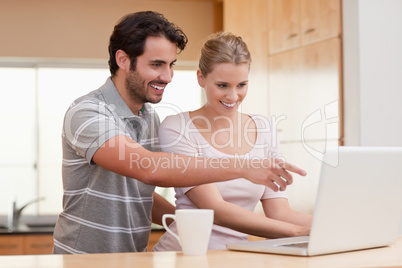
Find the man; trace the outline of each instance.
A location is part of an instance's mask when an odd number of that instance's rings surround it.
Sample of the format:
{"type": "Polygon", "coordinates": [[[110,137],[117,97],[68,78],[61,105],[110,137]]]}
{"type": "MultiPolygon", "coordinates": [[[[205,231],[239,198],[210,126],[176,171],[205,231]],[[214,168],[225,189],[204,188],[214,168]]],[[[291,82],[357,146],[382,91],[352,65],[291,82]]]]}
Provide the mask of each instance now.
{"type": "Polygon", "coordinates": [[[174,207],[154,192],[154,186],[189,186],[244,177],[256,183],[264,184],[276,190],[283,189],[292,182],[292,177],[285,169],[302,174],[303,171],[289,164],[279,165],[279,161],[268,159],[258,161],[250,161],[237,165],[234,159],[227,159],[223,161],[183,156],[159,152],[157,135],[159,119],[147,102],[158,103],[161,99],[167,84],[171,81],[178,51],[183,50],[188,40],[184,33],[158,13],[147,11],[127,15],[115,27],[110,39],[109,47],[111,76],[102,87],[76,100],[69,108],[65,116],[63,130],[63,211],[60,215],[54,231],[54,253],[66,254],[146,251],[152,221],[160,224],[162,213],[173,213],[174,207]]]}

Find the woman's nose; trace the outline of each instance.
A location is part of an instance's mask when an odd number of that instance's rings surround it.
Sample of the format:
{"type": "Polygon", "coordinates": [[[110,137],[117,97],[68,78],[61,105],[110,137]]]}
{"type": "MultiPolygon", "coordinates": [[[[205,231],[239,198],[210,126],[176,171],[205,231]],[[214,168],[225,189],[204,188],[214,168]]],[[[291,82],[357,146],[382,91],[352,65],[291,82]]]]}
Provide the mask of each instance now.
{"type": "Polygon", "coordinates": [[[232,101],[236,101],[237,99],[237,94],[235,89],[231,89],[227,92],[226,97],[227,99],[232,101]]]}

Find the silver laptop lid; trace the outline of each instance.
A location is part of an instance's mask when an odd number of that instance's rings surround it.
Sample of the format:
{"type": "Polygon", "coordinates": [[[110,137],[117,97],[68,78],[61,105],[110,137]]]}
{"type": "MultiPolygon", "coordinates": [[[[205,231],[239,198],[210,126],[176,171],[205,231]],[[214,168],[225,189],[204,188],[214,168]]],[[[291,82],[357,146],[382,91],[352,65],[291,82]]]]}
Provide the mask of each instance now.
{"type": "Polygon", "coordinates": [[[308,250],[308,255],[314,255],[359,249],[377,247],[391,244],[395,242],[398,236],[399,228],[402,212],[402,177],[400,169],[402,165],[402,148],[384,147],[338,147],[327,150],[324,158],[331,158],[338,157],[338,165],[334,167],[326,164],[333,161],[323,161],[313,222],[308,250]]]}

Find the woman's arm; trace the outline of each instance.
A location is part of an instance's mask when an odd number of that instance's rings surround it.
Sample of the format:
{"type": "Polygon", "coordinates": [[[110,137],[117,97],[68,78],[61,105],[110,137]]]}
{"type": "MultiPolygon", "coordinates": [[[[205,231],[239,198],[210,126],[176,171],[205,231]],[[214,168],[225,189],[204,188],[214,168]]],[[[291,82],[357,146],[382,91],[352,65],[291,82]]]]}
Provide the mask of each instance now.
{"type": "MultiPolygon", "coordinates": [[[[152,221],[152,222],[159,225],[162,225],[162,216],[165,214],[174,214],[175,212],[175,206],[174,206],[169,202],[161,196],[155,192],[153,194],[152,221]]],[[[167,224],[169,225],[173,220],[170,218],[167,219],[167,224]]]]}
{"type": "Polygon", "coordinates": [[[208,184],[204,185],[198,186],[186,192],[187,197],[199,208],[214,210],[214,223],[237,231],[261,237],[273,238],[309,235],[310,226],[306,227],[276,219],[272,219],[245,209],[237,205],[224,201],[220,193],[214,184],[208,184]]]}
{"type": "Polygon", "coordinates": [[[261,201],[265,215],[270,218],[290,223],[303,226],[311,226],[313,216],[309,214],[302,213],[291,209],[287,199],[283,198],[274,198],[270,199],[265,199],[261,201]]]}

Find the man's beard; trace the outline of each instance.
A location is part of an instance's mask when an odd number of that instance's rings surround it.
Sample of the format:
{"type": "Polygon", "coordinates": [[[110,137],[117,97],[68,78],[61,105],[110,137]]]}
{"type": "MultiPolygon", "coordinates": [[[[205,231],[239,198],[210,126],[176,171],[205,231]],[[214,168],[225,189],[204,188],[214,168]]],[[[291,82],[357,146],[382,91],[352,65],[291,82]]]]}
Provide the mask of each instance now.
{"type": "Polygon", "coordinates": [[[125,82],[126,86],[126,88],[132,100],[136,103],[144,103],[148,102],[153,103],[159,103],[161,100],[161,98],[157,99],[153,99],[149,96],[147,86],[144,79],[135,71],[130,71],[127,77],[125,82]]]}

